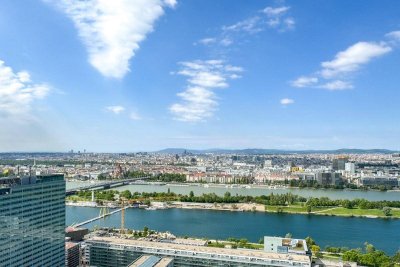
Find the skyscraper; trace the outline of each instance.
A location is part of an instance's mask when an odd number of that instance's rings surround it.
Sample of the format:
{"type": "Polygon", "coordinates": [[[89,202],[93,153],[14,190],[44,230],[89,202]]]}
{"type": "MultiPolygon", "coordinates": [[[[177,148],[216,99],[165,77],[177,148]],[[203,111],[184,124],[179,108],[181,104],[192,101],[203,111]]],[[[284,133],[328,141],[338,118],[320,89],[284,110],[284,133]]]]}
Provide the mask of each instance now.
{"type": "Polygon", "coordinates": [[[45,176],[9,177],[0,178],[0,266],[65,266],[65,183],[63,175],[49,175],[45,176]]]}

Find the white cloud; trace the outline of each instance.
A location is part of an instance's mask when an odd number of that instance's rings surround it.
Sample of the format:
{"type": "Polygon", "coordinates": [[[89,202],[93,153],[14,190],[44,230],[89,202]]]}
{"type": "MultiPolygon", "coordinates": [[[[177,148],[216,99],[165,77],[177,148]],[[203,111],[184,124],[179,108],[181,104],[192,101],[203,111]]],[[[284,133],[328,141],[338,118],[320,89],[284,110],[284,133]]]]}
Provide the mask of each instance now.
{"type": "Polygon", "coordinates": [[[338,53],[332,61],[321,62],[322,67],[321,74],[324,78],[331,78],[336,76],[353,72],[358,70],[361,66],[366,64],[373,59],[379,57],[388,53],[393,49],[385,43],[363,42],[359,42],[338,53]]]}
{"type": "Polygon", "coordinates": [[[286,98],[284,98],[280,100],[280,103],[285,106],[288,105],[293,104],[295,101],[292,99],[286,98]]]}
{"type": "Polygon", "coordinates": [[[50,90],[49,86],[45,84],[37,84],[32,82],[29,73],[25,71],[14,72],[12,68],[5,65],[5,62],[0,60],[0,117],[7,116],[18,116],[21,118],[26,118],[31,116],[30,113],[32,103],[36,100],[41,99],[47,96],[50,90]]]}
{"type": "MultiPolygon", "coordinates": [[[[320,88],[330,90],[345,90],[355,88],[350,80],[353,73],[357,71],[363,66],[367,64],[372,60],[391,52],[394,46],[387,42],[357,42],[346,49],[337,53],[332,61],[326,61],[321,63],[321,69],[310,76],[302,76],[295,80],[289,83],[294,87],[309,87],[320,88]]],[[[386,37],[394,38],[397,34],[397,32],[386,34],[386,37]]]]}
{"type": "Polygon", "coordinates": [[[259,23],[261,18],[257,16],[254,16],[238,22],[234,24],[227,26],[223,26],[223,31],[228,32],[228,31],[245,32],[252,34],[262,31],[263,29],[261,28],[259,23]]]}
{"type": "Polygon", "coordinates": [[[188,86],[185,91],[177,94],[181,101],[170,106],[170,110],[176,120],[190,122],[204,121],[208,118],[212,117],[218,106],[217,97],[214,90],[220,88],[226,88],[229,86],[228,81],[231,79],[236,79],[241,77],[236,73],[243,72],[242,68],[230,65],[225,65],[223,61],[219,60],[208,60],[206,61],[200,60],[185,62],[181,62],[182,69],[176,73],[187,77],[188,86]]]}
{"type": "Polygon", "coordinates": [[[71,18],[79,32],[80,37],[86,46],[89,54],[89,62],[94,67],[103,75],[107,77],[118,78],[122,78],[129,70],[129,60],[133,57],[140,46],[139,45],[153,29],[153,25],[158,18],[164,14],[164,6],[173,7],[177,4],[175,0],[111,0],[95,0],[77,1],[63,0],[59,1],[53,0],[43,0],[52,3],[60,8],[71,18]]]}
{"type": "Polygon", "coordinates": [[[130,119],[134,120],[138,121],[136,120],[140,120],[143,118],[136,112],[131,112],[130,115],[130,119]]]}
{"type": "Polygon", "coordinates": [[[164,3],[168,6],[172,8],[173,8],[177,5],[177,1],[175,0],[164,0],[164,3]]]}
{"type": "Polygon", "coordinates": [[[334,91],[335,90],[341,90],[352,89],[353,87],[353,85],[349,82],[340,80],[336,80],[334,81],[328,82],[319,86],[320,88],[334,91]]]}
{"type": "Polygon", "coordinates": [[[394,41],[400,41],[400,31],[394,31],[387,33],[385,36],[390,39],[394,41]]]}
{"type": "Polygon", "coordinates": [[[281,7],[277,7],[275,8],[271,7],[267,7],[262,11],[269,16],[280,16],[286,13],[290,8],[291,7],[286,6],[282,6],[281,7]]]}
{"type": "Polygon", "coordinates": [[[122,106],[117,105],[115,106],[107,106],[106,109],[108,111],[118,115],[119,114],[125,111],[125,108],[122,106]]]}
{"type": "Polygon", "coordinates": [[[312,77],[302,76],[291,82],[291,85],[295,87],[299,87],[299,88],[312,86],[318,83],[318,78],[316,77],[312,77]]]}
{"type": "Polygon", "coordinates": [[[200,40],[197,42],[204,45],[209,45],[215,43],[217,41],[216,38],[204,38],[200,40]]]}
{"type": "Polygon", "coordinates": [[[266,16],[267,18],[266,23],[269,27],[273,28],[277,28],[280,31],[284,31],[289,30],[294,28],[295,24],[295,19],[292,17],[287,17],[287,14],[290,8],[289,6],[281,6],[279,7],[267,7],[263,10],[262,11],[266,16]]]}
{"type": "Polygon", "coordinates": [[[267,28],[272,28],[277,30],[281,32],[291,29],[293,29],[295,25],[295,21],[293,17],[288,17],[287,14],[290,8],[289,6],[282,6],[278,7],[267,7],[264,9],[259,11],[253,15],[246,18],[230,25],[226,25],[221,27],[221,32],[215,37],[210,37],[202,39],[194,43],[195,44],[199,43],[205,45],[217,45],[225,47],[232,45],[237,39],[241,39],[247,35],[253,35],[265,30],[267,28]]]}

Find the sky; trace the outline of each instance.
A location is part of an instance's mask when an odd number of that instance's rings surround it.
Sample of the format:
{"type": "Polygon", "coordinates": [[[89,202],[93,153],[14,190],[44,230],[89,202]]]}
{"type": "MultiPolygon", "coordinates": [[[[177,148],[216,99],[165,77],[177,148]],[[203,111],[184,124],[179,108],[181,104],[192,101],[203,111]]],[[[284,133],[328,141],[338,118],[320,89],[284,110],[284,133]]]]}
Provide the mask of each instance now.
{"type": "Polygon", "coordinates": [[[0,151],[60,151],[121,152],[154,151],[165,148],[176,147],[197,149],[218,148],[264,148],[293,150],[355,148],[383,148],[400,150],[400,15],[400,0],[371,1],[359,0],[292,1],[274,0],[96,0],[79,1],[59,0],[39,0],[25,1],[3,0],[0,4],[0,151]]]}

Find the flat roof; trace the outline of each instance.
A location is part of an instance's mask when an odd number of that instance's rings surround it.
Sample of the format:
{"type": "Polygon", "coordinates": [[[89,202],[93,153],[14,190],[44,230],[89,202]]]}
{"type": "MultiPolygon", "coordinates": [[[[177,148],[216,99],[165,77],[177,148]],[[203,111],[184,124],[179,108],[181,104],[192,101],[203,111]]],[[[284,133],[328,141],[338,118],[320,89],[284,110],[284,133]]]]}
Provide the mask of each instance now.
{"type": "Polygon", "coordinates": [[[70,249],[71,248],[79,245],[79,243],[71,242],[65,242],[65,247],[66,249],[70,249]]]}
{"type": "Polygon", "coordinates": [[[155,249],[164,249],[177,250],[190,251],[198,253],[202,253],[217,254],[229,256],[237,256],[248,257],[261,258],[267,260],[287,260],[310,263],[310,259],[307,255],[289,254],[283,254],[261,251],[263,250],[239,249],[219,248],[203,246],[197,246],[171,243],[148,241],[137,240],[131,239],[126,239],[115,237],[101,237],[95,236],[85,240],[88,242],[99,242],[118,245],[118,244],[123,245],[132,246],[147,247],[155,249]]]}

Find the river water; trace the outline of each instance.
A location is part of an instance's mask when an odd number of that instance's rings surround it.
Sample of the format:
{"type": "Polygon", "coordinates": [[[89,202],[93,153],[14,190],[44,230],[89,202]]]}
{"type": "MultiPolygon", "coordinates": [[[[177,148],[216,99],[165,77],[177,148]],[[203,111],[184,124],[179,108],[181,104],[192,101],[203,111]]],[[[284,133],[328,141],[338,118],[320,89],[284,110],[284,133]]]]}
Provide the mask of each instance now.
{"type": "MultiPolygon", "coordinates": [[[[400,247],[400,220],[390,219],[349,218],[343,217],[281,214],[253,212],[198,210],[174,209],[152,211],[139,209],[127,209],[125,213],[125,227],[132,229],[141,229],[145,226],[158,231],[169,231],[178,236],[186,236],[204,237],[212,239],[225,239],[230,237],[245,238],[256,243],[263,235],[278,236],[283,236],[291,232],[295,238],[304,238],[310,235],[322,248],[328,245],[333,246],[362,247],[366,241],[393,255],[400,247]]],[[[98,216],[100,208],[80,207],[67,206],[67,225],[83,221],[98,216]]],[[[118,213],[84,226],[91,229],[96,226],[120,227],[121,215],[118,213]]]]}
{"type": "MultiPolygon", "coordinates": [[[[268,195],[272,193],[277,194],[291,193],[305,197],[320,197],[324,196],[333,199],[349,199],[362,198],[373,201],[386,200],[394,201],[395,200],[400,201],[400,191],[389,191],[385,192],[370,190],[371,191],[351,190],[314,189],[283,188],[271,189],[264,187],[256,187],[250,188],[236,187],[232,188],[221,185],[209,185],[209,187],[205,187],[200,185],[171,185],[130,185],[114,188],[119,191],[128,190],[132,192],[167,192],[169,187],[171,192],[174,192],[180,194],[189,194],[190,191],[193,191],[195,195],[200,195],[204,193],[214,193],[218,195],[223,196],[225,192],[229,191],[232,194],[256,196],[263,195],[268,195]]],[[[81,186],[89,184],[88,182],[67,182],[67,189],[81,186]]]]}

